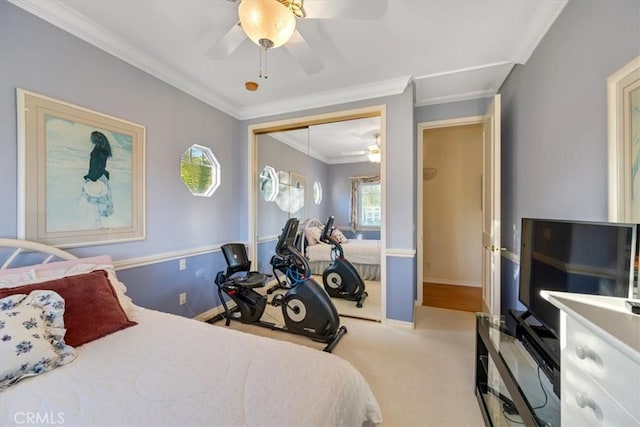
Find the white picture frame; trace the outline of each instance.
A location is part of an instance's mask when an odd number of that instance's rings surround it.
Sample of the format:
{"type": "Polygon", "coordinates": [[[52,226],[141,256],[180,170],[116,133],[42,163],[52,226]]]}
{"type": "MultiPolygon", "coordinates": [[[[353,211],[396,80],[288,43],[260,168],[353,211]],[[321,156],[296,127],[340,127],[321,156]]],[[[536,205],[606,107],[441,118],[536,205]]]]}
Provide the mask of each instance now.
{"type": "Polygon", "coordinates": [[[145,239],[145,138],[146,130],[144,126],[32,92],[17,88],[18,150],[18,237],[60,247],[73,247],[139,240],[145,239]]]}
{"type": "Polygon", "coordinates": [[[640,223],[640,55],[612,75],[607,80],[608,133],[609,183],[609,221],[640,223]]]}

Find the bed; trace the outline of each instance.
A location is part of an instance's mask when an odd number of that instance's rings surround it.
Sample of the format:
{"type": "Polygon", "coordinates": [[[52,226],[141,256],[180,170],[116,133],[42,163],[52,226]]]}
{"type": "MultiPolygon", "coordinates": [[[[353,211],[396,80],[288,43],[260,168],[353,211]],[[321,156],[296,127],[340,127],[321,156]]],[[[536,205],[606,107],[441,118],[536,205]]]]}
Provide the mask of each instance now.
{"type": "MultiPolygon", "coordinates": [[[[382,422],[380,410],[372,391],[360,373],[348,362],[332,354],[282,341],[257,336],[136,306],[126,295],[126,287],[118,280],[109,257],[77,258],[65,252],[33,243],[26,243],[28,250],[18,249],[19,257],[12,248],[25,246],[24,242],[8,239],[0,239],[0,282],[0,316],[5,315],[0,322],[12,320],[6,315],[20,311],[19,299],[41,301],[43,293],[64,296],[65,338],[77,340],[76,310],[89,309],[93,317],[89,335],[99,330],[102,306],[113,306],[113,312],[126,318],[116,331],[97,333],[98,337],[75,347],[58,342],[52,347],[65,350],[65,360],[58,365],[9,383],[0,383],[0,425],[43,424],[62,424],[72,426],[108,425],[113,426],[281,425],[294,426],[339,425],[374,425],[382,422]],[[33,250],[53,252],[53,256],[30,266],[10,267],[19,258],[35,259],[33,250]],[[94,306],[85,308],[87,302],[104,290],[92,282],[108,283],[104,298],[110,294],[115,303],[102,301],[94,306]],[[79,300],[73,292],[85,288],[83,296],[79,300]],[[26,290],[32,291],[26,298],[22,293],[26,290]]],[[[0,336],[8,336],[6,323],[1,323],[0,336]]],[[[8,347],[0,340],[4,356],[8,347]]],[[[3,357],[2,366],[11,364],[3,357]]],[[[45,314],[40,320],[51,319],[45,314]]]]}
{"type": "MultiPolygon", "coordinates": [[[[350,261],[354,266],[363,280],[369,280],[380,281],[381,244],[379,240],[346,239],[339,230],[335,229],[333,233],[338,233],[338,240],[342,245],[346,259],[350,261]]],[[[321,276],[324,271],[332,262],[331,245],[319,241],[319,236],[324,224],[317,219],[307,219],[301,223],[299,233],[299,245],[308,259],[313,273],[321,276]]]]}

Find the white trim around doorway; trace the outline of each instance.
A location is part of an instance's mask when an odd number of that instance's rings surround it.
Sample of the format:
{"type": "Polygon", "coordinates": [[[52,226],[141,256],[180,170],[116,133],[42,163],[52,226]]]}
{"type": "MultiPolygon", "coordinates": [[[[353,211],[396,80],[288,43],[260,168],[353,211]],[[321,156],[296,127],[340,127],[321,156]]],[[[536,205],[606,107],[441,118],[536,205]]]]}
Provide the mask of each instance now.
{"type": "Polygon", "coordinates": [[[418,143],[417,150],[417,158],[416,189],[417,193],[416,202],[416,229],[417,233],[416,240],[416,276],[417,280],[416,285],[416,299],[415,304],[419,306],[423,304],[423,255],[424,251],[423,244],[423,177],[422,171],[424,167],[424,130],[459,126],[483,123],[483,116],[468,116],[459,118],[417,123],[417,139],[418,143]]]}

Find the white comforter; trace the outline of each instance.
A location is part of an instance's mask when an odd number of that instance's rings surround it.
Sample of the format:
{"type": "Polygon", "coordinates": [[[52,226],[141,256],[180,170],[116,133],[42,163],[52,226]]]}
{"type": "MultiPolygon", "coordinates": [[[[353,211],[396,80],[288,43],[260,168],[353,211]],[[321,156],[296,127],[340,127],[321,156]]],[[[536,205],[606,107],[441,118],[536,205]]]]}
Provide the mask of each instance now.
{"type": "MultiPolygon", "coordinates": [[[[366,240],[350,239],[342,245],[345,256],[351,263],[368,264],[380,264],[381,260],[380,240],[366,240]]],[[[307,246],[307,256],[310,261],[331,261],[331,245],[323,243],[318,243],[317,245],[307,246]]]]}
{"type": "Polygon", "coordinates": [[[138,309],[134,318],[139,324],[77,348],[77,359],[71,363],[39,376],[26,379],[0,394],[0,426],[23,425],[29,414],[67,426],[215,426],[355,426],[382,421],[379,407],[368,385],[360,374],[351,364],[335,355],[285,342],[255,336],[208,324],[150,310],[138,309]]]}

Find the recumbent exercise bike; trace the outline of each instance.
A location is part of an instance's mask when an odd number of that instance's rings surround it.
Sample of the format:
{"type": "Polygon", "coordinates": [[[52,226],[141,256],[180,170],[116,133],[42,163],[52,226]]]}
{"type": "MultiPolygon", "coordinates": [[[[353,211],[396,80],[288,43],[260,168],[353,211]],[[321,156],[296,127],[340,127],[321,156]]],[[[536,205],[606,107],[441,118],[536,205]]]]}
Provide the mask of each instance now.
{"type": "Polygon", "coordinates": [[[355,267],[344,256],[344,251],[341,244],[332,236],[334,216],[329,216],[320,237],[321,242],[332,245],[332,263],[323,271],[323,278],[324,288],[331,297],[335,297],[357,302],[356,306],[361,309],[364,302],[368,295],[365,288],[365,284],[355,267]]]}
{"type": "Polygon", "coordinates": [[[348,329],[340,325],[340,320],[336,309],[328,295],[311,277],[311,270],[307,260],[295,247],[294,242],[299,222],[297,218],[290,218],[286,223],[279,238],[271,263],[275,275],[277,270],[287,275],[292,286],[286,293],[274,296],[271,303],[274,306],[281,306],[285,325],[281,325],[261,320],[267,304],[267,296],[259,293],[255,289],[264,287],[269,276],[255,271],[250,271],[251,262],[248,258],[244,244],[232,243],[223,245],[222,249],[227,265],[226,271],[218,272],[215,281],[218,288],[218,294],[224,308],[227,327],[232,319],[267,328],[302,335],[327,344],[323,351],[331,352],[348,329]],[[223,296],[223,292],[236,303],[237,309],[232,313],[223,296]]]}

